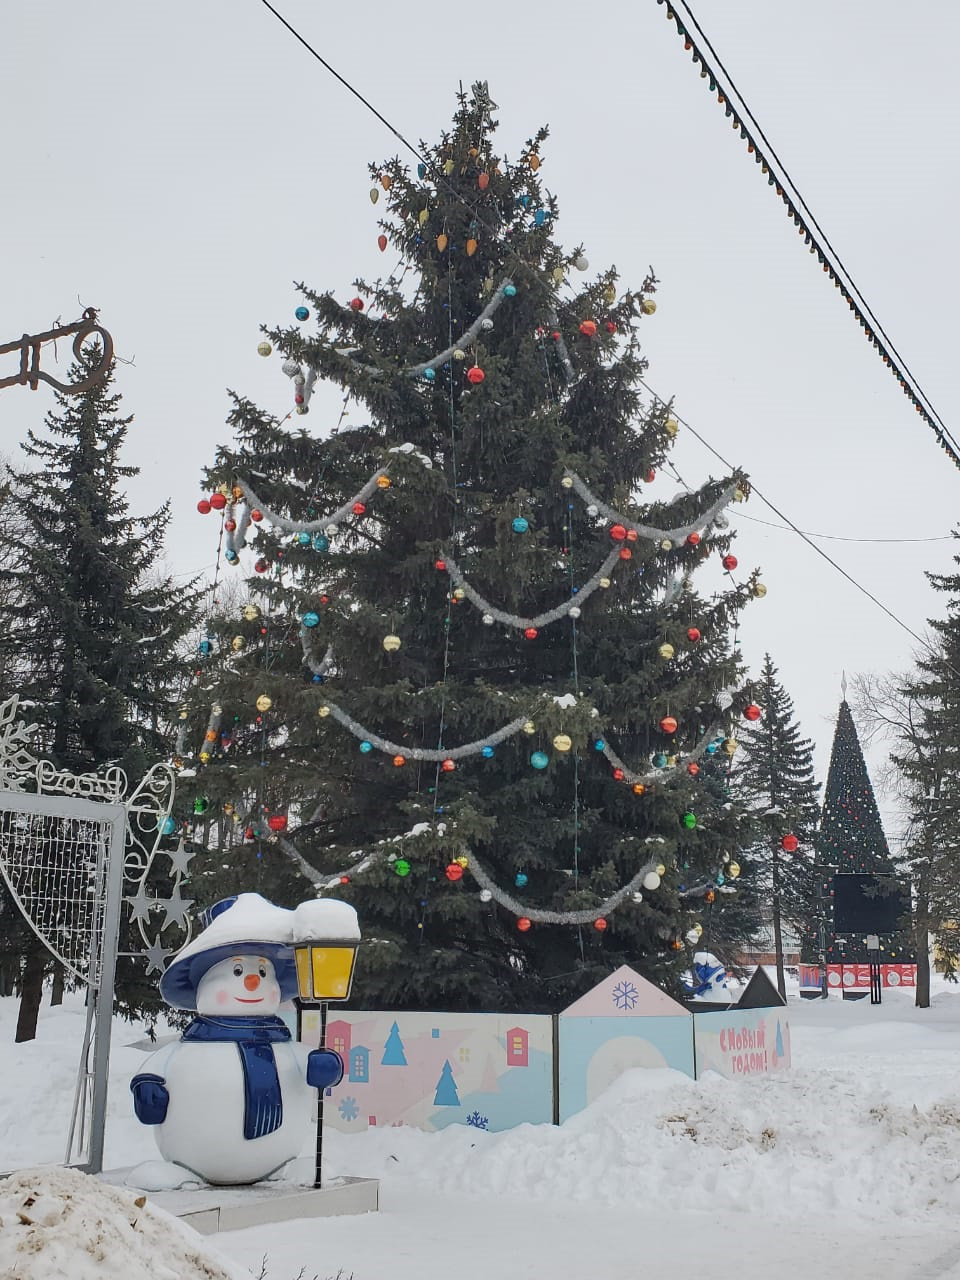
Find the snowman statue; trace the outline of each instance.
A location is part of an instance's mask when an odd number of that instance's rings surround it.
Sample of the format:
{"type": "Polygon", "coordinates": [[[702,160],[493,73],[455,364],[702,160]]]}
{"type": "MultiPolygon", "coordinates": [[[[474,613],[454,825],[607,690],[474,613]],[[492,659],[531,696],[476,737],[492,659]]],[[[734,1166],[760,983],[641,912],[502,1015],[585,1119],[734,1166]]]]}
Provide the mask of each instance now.
{"type": "Polygon", "coordinates": [[[333,1087],[343,1078],[343,1064],[338,1054],[328,1048],[309,1051],[293,1039],[278,1011],[281,1003],[298,994],[294,942],[311,935],[354,943],[360,937],[355,909],[346,903],[324,899],[302,904],[294,911],[275,906],[256,893],[245,893],[214,905],[207,914],[208,926],[176,955],[160,980],[161,995],[169,1006],[198,1013],[177,1041],[154,1053],[131,1083],[135,1112],[141,1123],[154,1126],[157,1145],[164,1159],[206,1182],[221,1185],[247,1184],[268,1177],[300,1153],[311,1119],[313,1090],[333,1087]]]}

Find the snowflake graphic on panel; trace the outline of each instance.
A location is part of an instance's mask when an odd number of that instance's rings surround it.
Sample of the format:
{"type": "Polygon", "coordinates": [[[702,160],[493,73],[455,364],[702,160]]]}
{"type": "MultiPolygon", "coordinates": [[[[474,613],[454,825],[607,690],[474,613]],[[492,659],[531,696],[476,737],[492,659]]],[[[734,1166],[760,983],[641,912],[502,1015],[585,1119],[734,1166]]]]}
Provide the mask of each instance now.
{"type": "Polygon", "coordinates": [[[359,1107],[355,1098],[348,1096],[342,1099],[338,1105],[338,1110],[341,1116],[344,1121],[351,1122],[357,1119],[359,1115],[359,1107]]]}
{"type": "Polygon", "coordinates": [[[473,1113],[467,1116],[466,1121],[467,1125],[481,1129],[487,1129],[489,1122],[488,1117],[481,1115],[478,1111],[474,1111],[473,1113]]]}
{"type": "Polygon", "coordinates": [[[612,999],[617,1008],[626,1011],[632,1010],[638,1002],[639,994],[637,987],[631,982],[627,980],[620,980],[612,990],[612,999]]]}

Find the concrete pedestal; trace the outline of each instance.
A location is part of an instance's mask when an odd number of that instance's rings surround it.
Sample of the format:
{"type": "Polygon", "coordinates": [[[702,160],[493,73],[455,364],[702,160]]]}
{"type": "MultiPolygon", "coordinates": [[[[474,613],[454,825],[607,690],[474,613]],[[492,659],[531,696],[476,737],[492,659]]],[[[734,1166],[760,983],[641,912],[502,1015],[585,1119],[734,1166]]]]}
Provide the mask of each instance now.
{"type": "Polygon", "coordinates": [[[200,1189],[148,1193],[148,1200],[187,1223],[203,1235],[294,1219],[369,1213],[378,1211],[379,1180],[343,1177],[320,1189],[292,1187],[288,1184],[260,1184],[248,1187],[205,1187],[200,1189]]]}

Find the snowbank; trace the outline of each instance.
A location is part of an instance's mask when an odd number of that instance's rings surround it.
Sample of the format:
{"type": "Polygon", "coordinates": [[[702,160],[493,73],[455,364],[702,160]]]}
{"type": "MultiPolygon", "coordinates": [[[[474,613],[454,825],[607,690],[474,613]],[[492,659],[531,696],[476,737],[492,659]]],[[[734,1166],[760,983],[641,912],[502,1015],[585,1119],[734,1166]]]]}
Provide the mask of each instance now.
{"type": "Polygon", "coordinates": [[[111,1187],[71,1169],[31,1169],[0,1180],[0,1274],[7,1280],[238,1280],[249,1275],[211,1251],[201,1237],[173,1217],[147,1204],[146,1198],[111,1187]]]}

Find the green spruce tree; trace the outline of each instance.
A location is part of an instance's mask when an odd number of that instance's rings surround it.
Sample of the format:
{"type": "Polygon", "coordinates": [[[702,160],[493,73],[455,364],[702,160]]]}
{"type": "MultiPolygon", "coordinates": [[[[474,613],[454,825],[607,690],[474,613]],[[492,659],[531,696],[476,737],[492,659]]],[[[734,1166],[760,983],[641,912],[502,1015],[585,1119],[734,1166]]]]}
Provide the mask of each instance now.
{"type": "Polygon", "coordinates": [[[916,1006],[930,1006],[929,936],[936,933],[938,964],[953,979],[960,967],[960,744],[960,574],[926,574],[932,585],[947,596],[945,617],[930,620],[935,643],[919,657],[909,678],[896,682],[895,719],[897,744],[892,756],[903,783],[902,793],[909,818],[901,867],[913,883],[913,944],[917,965],[916,1006]]]}
{"type": "Polygon", "coordinates": [[[399,255],[398,267],[377,282],[356,281],[351,302],[302,286],[301,324],[268,332],[304,413],[316,378],[342,385],[352,405],[348,429],[296,430],[237,396],[230,420],[237,443],[221,449],[208,477],[227,526],[227,560],[242,567],[252,542],[250,600],[225,626],[212,619],[209,666],[198,686],[186,763],[198,766],[197,799],[210,843],[231,848],[211,882],[218,890],[258,886],[281,902],[296,902],[306,879],[356,904],[366,937],[353,993],[368,1007],[560,1009],[623,961],[665,981],[683,969],[701,921],[738,846],[740,808],[711,779],[710,761],[736,749],[731,730],[743,706],[731,628],[755,581],[704,596],[690,578],[701,562],[730,553],[723,505],[748,485],[736,475],[666,499],[653,481],[678,429],[667,404],[642,402],[639,327],[654,312],[652,276],[637,291],[621,288],[613,268],[590,275],[580,246],[564,251],[556,237],[558,204],[541,183],[546,129],[529,138],[513,164],[495,154],[490,97],[481,85],[461,96],[453,124],[413,173],[397,159],[371,168],[373,195],[385,204],[379,244],[399,255]]]}
{"type": "Polygon", "coordinates": [[[811,858],[819,814],[818,787],[814,777],[813,742],[801,737],[792,701],[779,679],[779,674],[770,655],[766,653],[760,678],[752,685],[757,702],[764,711],[761,719],[742,728],[740,736],[743,750],[737,758],[733,776],[734,791],[752,813],[748,849],[752,861],[755,887],[764,906],[763,921],[772,927],[776,960],[778,989],[786,998],[782,930],[784,921],[804,937],[817,923],[811,858]]]}
{"type": "MultiPolygon", "coordinates": [[[[120,460],[131,417],[121,417],[112,372],[76,397],[56,393],[57,409],[47,414],[45,434],[29,431],[21,447],[31,466],[11,472],[11,555],[0,567],[5,626],[0,640],[0,667],[8,682],[4,696],[17,692],[39,728],[36,751],[60,768],[80,773],[118,765],[134,786],[151,764],[167,754],[176,699],[192,666],[184,657],[184,640],[197,620],[197,591],[180,587],[156,568],[168,507],[142,518],[130,514],[122,483],[139,472],[120,460]]],[[[22,1004],[17,1039],[33,1039],[49,954],[20,920],[6,940],[22,959],[22,1004]]],[[[121,953],[117,979],[118,1006],[128,1012],[159,1007],[155,981],[146,981],[144,961],[121,953]]],[[[100,362],[99,347],[87,346],[69,372],[72,382],[84,381],[100,362]]]]}

